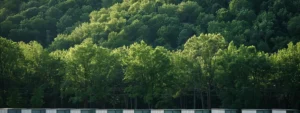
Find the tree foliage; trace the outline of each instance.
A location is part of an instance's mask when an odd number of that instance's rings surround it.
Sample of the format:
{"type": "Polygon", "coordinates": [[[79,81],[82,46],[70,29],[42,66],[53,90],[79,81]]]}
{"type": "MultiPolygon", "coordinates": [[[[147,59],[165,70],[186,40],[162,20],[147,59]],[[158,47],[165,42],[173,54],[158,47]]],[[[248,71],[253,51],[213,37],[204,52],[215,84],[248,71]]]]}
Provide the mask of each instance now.
{"type": "Polygon", "coordinates": [[[215,107],[238,108],[300,108],[299,63],[300,50],[299,38],[300,4],[299,0],[99,0],[0,0],[0,107],[28,107],[64,107],[68,108],[77,107],[104,108],[187,108],[202,109],[215,107]]]}

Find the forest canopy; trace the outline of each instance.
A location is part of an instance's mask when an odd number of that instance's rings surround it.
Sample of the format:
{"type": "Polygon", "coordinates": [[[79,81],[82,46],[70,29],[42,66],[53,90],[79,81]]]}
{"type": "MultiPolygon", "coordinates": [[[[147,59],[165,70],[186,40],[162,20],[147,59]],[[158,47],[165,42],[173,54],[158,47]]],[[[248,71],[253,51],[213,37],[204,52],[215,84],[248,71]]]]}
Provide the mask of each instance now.
{"type": "Polygon", "coordinates": [[[188,108],[201,109],[220,108],[287,108],[300,109],[300,0],[0,0],[0,107],[9,107],[22,108],[61,107],[70,108],[74,107],[95,108],[124,108],[128,109],[135,108],[188,108]]]}

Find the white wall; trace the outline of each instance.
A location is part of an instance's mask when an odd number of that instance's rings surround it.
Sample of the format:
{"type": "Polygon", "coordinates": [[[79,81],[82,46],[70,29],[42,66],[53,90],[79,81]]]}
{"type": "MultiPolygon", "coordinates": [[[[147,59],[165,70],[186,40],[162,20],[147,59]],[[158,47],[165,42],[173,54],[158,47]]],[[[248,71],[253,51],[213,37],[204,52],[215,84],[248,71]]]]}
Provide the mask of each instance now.
{"type": "Polygon", "coordinates": [[[31,109],[21,109],[21,113],[31,113],[31,109]]]}
{"type": "Polygon", "coordinates": [[[256,109],[242,109],[242,113],[256,113],[256,109]]]}
{"type": "Polygon", "coordinates": [[[3,108],[1,108],[0,111],[0,113],[7,113],[7,109],[3,108]]]}
{"type": "Polygon", "coordinates": [[[284,109],[272,109],[272,113],[286,113],[286,110],[284,109]]]}
{"type": "Polygon", "coordinates": [[[96,113],[107,113],[107,110],[105,109],[96,109],[96,113]]]}
{"type": "Polygon", "coordinates": [[[225,109],[211,109],[211,113],[225,113],[225,109]]]}
{"type": "Polygon", "coordinates": [[[46,113],[57,113],[57,110],[55,109],[46,109],[46,113]]]}
{"type": "Polygon", "coordinates": [[[182,109],[181,112],[182,113],[195,113],[195,110],[186,109],[182,109]]]}
{"type": "Polygon", "coordinates": [[[130,110],[126,109],[128,110],[123,110],[123,113],[134,113],[134,110],[130,110]]]}
{"type": "Polygon", "coordinates": [[[164,110],[157,110],[151,109],[151,113],[164,113],[164,110]]]}
{"type": "Polygon", "coordinates": [[[81,110],[79,109],[72,109],[71,108],[70,113],[81,113],[81,110]]]}

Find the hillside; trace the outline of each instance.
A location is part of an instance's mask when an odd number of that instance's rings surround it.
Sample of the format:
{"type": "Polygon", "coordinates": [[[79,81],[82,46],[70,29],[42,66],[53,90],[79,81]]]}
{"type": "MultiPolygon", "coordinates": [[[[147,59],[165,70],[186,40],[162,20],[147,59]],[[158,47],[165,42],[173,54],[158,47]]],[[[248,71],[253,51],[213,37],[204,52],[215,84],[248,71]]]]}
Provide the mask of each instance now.
{"type": "Polygon", "coordinates": [[[0,78],[0,107],[83,107],[106,108],[194,108],[201,109],[217,107],[234,108],[300,108],[300,0],[122,0],[0,0],[0,78]]]}

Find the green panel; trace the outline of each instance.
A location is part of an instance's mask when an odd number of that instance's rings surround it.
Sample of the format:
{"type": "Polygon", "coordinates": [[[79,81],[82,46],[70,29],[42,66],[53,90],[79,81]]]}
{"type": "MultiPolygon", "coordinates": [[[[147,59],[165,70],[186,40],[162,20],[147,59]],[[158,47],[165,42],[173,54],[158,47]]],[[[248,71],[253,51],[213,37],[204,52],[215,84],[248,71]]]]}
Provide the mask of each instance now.
{"type": "Polygon", "coordinates": [[[172,110],[164,110],[164,113],[172,113],[172,110]]]}
{"type": "Polygon", "coordinates": [[[272,113],[272,111],[270,110],[265,110],[264,113],[272,113]]]}
{"type": "Polygon", "coordinates": [[[21,113],[21,109],[8,109],[8,113],[21,113]]]}
{"type": "Polygon", "coordinates": [[[237,110],[231,110],[231,113],[237,113],[237,110]]]}
{"type": "Polygon", "coordinates": [[[164,113],[181,113],[181,110],[164,110],[164,113]]]}
{"type": "Polygon", "coordinates": [[[209,110],[203,110],[203,113],[211,113],[211,111],[209,110]]]}
{"type": "Polygon", "coordinates": [[[299,113],[299,111],[297,110],[287,110],[287,113],[299,113]]]}
{"type": "Polygon", "coordinates": [[[34,109],[33,108],[32,113],[45,113],[47,111],[44,109],[34,109]]]}
{"type": "Polygon", "coordinates": [[[181,110],[173,110],[173,113],[181,113],[181,110]]]}
{"type": "Polygon", "coordinates": [[[123,113],[123,110],[115,110],[116,113],[123,113]]]}
{"type": "Polygon", "coordinates": [[[204,110],[195,110],[195,113],[204,113],[204,110]]]}
{"type": "Polygon", "coordinates": [[[237,110],[225,110],[225,113],[237,113],[237,110]]]}
{"type": "Polygon", "coordinates": [[[115,111],[113,110],[107,110],[107,113],[115,113],[115,111]]]}
{"type": "Polygon", "coordinates": [[[134,113],[143,113],[143,111],[141,110],[134,110],[134,113]]]}
{"type": "Polygon", "coordinates": [[[81,113],[90,113],[89,110],[81,110],[81,113]]]}
{"type": "Polygon", "coordinates": [[[143,113],[151,113],[151,110],[143,110],[143,113]]]}
{"type": "Polygon", "coordinates": [[[257,113],[264,113],[263,110],[257,110],[257,113]]]}
{"type": "Polygon", "coordinates": [[[95,113],[95,110],[81,110],[81,113],[95,113]]]}
{"type": "Polygon", "coordinates": [[[57,113],[70,113],[70,110],[57,110],[57,113]]]}

